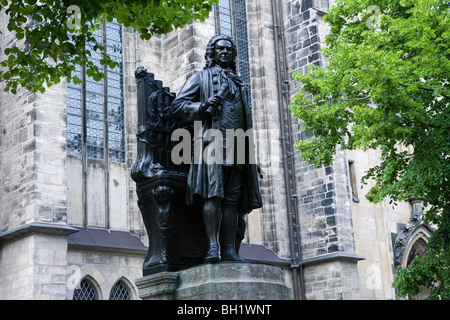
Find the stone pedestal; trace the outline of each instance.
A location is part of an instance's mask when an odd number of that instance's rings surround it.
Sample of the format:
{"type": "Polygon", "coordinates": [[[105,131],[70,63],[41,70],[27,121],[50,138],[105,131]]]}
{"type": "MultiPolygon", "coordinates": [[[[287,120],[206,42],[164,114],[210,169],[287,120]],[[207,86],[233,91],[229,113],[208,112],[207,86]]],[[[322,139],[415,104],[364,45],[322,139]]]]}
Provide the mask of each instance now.
{"type": "Polygon", "coordinates": [[[178,285],[178,272],[163,272],[155,274],[136,279],[135,283],[139,291],[139,297],[144,300],[173,300],[175,291],[178,285]]]}
{"type": "Polygon", "coordinates": [[[146,300],[165,300],[169,299],[182,300],[288,300],[292,299],[290,291],[285,284],[283,270],[277,266],[265,264],[249,263],[220,263],[218,264],[205,264],[177,272],[164,272],[147,276],[136,280],[136,285],[139,290],[139,298],[146,300]]]}

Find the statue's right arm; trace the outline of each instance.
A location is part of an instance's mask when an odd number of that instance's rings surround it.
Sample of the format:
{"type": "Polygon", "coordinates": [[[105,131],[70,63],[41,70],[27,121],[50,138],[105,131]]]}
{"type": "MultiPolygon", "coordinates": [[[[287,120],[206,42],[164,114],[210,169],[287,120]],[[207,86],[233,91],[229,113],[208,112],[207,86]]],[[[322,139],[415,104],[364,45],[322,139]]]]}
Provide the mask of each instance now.
{"type": "Polygon", "coordinates": [[[191,123],[194,121],[201,120],[201,110],[203,106],[204,108],[204,103],[200,101],[200,75],[197,73],[191,76],[186,82],[178,95],[171,105],[171,113],[174,118],[179,120],[183,123],[191,123]]]}

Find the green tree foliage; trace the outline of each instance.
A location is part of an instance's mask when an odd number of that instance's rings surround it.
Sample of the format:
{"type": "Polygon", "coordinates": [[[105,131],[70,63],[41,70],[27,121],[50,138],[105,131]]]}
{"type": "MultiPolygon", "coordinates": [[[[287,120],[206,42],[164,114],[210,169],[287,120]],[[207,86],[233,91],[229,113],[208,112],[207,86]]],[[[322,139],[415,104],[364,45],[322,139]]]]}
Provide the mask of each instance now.
{"type": "Polygon", "coordinates": [[[394,202],[416,198],[425,198],[426,222],[439,228],[429,240],[429,247],[425,257],[418,257],[408,268],[397,271],[395,285],[400,296],[417,294],[422,286],[433,288],[431,299],[450,299],[450,114],[449,110],[450,94],[450,1],[443,0],[338,0],[325,16],[325,21],[331,26],[331,32],[326,38],[326,48],[322,49],[323,55],[329,58],[329,63],[324,69],[313,65],[306,76],[296,72],[295,79],[302,83],[302,88],[294,100],[291,109],[293,116],[301,118],[304,123],[303,130],[313,130],[314,138],[296,143],[301,152],[302,157],[317,166],[329,164],[332,160],[338,145],[344,149],[379,149],[381,154],[380,164],[369,169],[362,183],[372,179],[375,183],[368,193],[366,198],[376,203],[387,197],[394,202]],[[398,146],[410,146],[414,150],[412,156],[398,146]]]}
{"type": "Polygon", "coordinates": [[[208,17],[213,5],[218,0],[99,0],[95,1],[79,0],[0,0],[0,13],[7,15],[8,21],[7,29],[14,33],[18,43],[3,48],[6,58],[1,62],[0,81],[7,83],[4,90],[16,93],[19,86],[35,91],[45,92],[45,86],[50,86],[59,82],[63,76],[70,81],[81,82],[77,77],[72,75],[76,64],[86,67],[86,73],[98,82],[104,75],[90,60],[91,52],[96,51],[100,53],[102,57],[101,63],[113,67],[117,64],[109,57],[101,43],[97,43],[93,35],[94,31],[100,28],[104,21],[116,21],[126,27],[136,28],[142,39],[148,40],[152,35],[168,33],[175,28],[181,27],[193,20],[203,20],[208,17]]]}

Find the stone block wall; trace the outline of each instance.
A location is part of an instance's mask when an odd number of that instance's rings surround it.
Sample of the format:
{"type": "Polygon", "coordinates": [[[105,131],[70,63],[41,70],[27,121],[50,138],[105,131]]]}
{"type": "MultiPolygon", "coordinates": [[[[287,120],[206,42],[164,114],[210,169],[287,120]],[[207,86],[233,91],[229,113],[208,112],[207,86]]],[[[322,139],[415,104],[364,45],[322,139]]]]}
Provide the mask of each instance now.
{"type": "Polygon", "coordinates": [[[31,93],[21,89],[17,95],[2,93],[1,98],[2,145],[0,174],[2,178],[0,189],[1,198],[0,209],[0,286],[0,299],[65,299],[66,273],[67,233],[47,234],[46,226],[55,224],[64,227],[67,221],[65,154],[65,102],[58,94],[63,83],[47,90],[45,95],[31,93]]]}
{"type": "Polygon", "coordinates": [[[17,96],[7,95],[2,95],[1,105],[2,115],[2,157],[1,161],[2,167],[2,184],[0,192],[2,201],[1,204],[1,210],[0,231],[5,231],[16,228],[35,219],[36,178],[37,174],[34,169],[35,159],[34,150],[36,147],[36,139],[34,136],[34,124],[36,117],[36,111],[33,105],[36,99],[36,95],[23,90],[17,96]]]}
{"type": "Polygon", "coordinates": [[[126,192],[127,200],[127,222],[129,230],[145,242],[148,241],[145,229],[137,203],[137,198],[135,188],[135,184],[130,175],[132,167],[137,156],[137,139],[136,134],[138,130],[137,97],[137,90],[135,77],[134,73],[138,66],[149,64],[149,68],[160,68],[161,53],[160,52],[160,38],[155,36],[152,40],[153,44],[151,47],[145,46],[143,41],[140,40],[139,35],[135,29],[131,28],[123,28],[123,61],[124,83],[125,125],[125,137],[126,159],[125,167],[127,174],[127,188],[126,192]],[[150,51],[152,58],[145,60],[141,55],[150,51]]]}
{"type": "MultiPolygon", "coordinates": [[[[252,84],[252,103],[258,155],[258,159],[264,177],[260,181],[261,192],[263,201],[263,206],[260,210],[250,213],[249,218],[260,224],[261,235],[255,239],[276,252],[282,258],[291,258],[290,245],[288,234],[289,228],[285,184],[284,179],[283,156],[281,142],[281,119],[284,115],[280,114],[277,87],[277,75],[275,61],[275,53],[272,8],[271,0],[247,1],[247,18],[250,65],[250,72],[252,84]]],[[[249,225],[249,230],[256,227],[249,225]]],[[[255,238],[248,238],[251,243],[255,238]]]]}
{"type": "Polygon", "coordinates": [[[342,260],[338,260],[334,261],[324,262],[317,264],[313,264],[304,269],[305,285],[305,294],[308,300],[349,300],[356,299],[359,294],[358,273],[356,268],[354,262],[342,260]]]}
{"type": "Polygon", "coordinates": [[[349,163],[351,161],[354,169],[356,194],[358,201],[351,201],[351,208],[352,212],[356,251],[366,259],[358,263],[358,269],[361,295],[363,299],[395,299],[395,293],[392,283],[394,279],[393,251],[395,238],[398,232],[398,228],[408,221],[412,207],[410,203],[406,202],[399,203],[395,208],[390,205],[388,198],[377,204],[369,202],[365,196],[368,191],[375,183],[372,181],[362,188],[360,181],[370,167],[379,163],[379,153],[373,149],[364,153],[352,150],[346,152],[349,163]]]}
{"type": "MultiPolygon", "coordinates": [[[[206,46],[211,37],[215,34],[214,27],[213,12],[211,12],[209,19],[202,23],[198,22],[193,22],[181,29],[178,29],[166,35],[162,36],[162,43],[163,57],[162,61],[163,71],[161,75],[154,71],[155,77],[163,81],[165,85],[169,86],[172,92],[178,93],[185,82],[193,73],[203,69],[205,61],[204,57],[206,46]]],[[[153,72],[149,68],[148,72],[153,72]]]]}
{"type": "MultiPolygon", "coordinates": [[[[65,153],[66,144],[65,133],[65,97],[60,94],[65,86],[65,81],[48,89],[45,94],[33,93],[21,88],[16,95],[8,93],[2,93],[0,102],[2,131],[2,143],[1,174],[2,178],[1,193],[1,208],[0,231],[11,230],[35,221],[57,223],[66,223],[66,198],[65,153]]],[[[1,41],[9,46],[22,44],[17,41],[11,33],[4,29],[1,41]]],[[[3,14],[1,26],[5,28],[3,14]]]]}
{"type": "MultiPolygon", "coordinates": [[[[356,261],[362,258],[356,255],[351,210],[347,162],[345,152],[338,150],[333,163],[328,166],[318,168],[302,160],[297,149],[294,154],[295,160],[295,183],[297,187],[301,244],[301,256],[305,278],[305,291],[307,299],[347,299],[357,297],[359,288],[357,266],[356,261]],[[349,272],[332,272],[343,267],[342,257],[345,257],[345,265],[349,272]]],[[[327,28],[323,21],[322,10],[326,10],[327,4],[322,1],[304,0],[300,1],[286,1],[284,8],[284,34],[286,45],[286,62],[291,101],[302,85],[291,77],[293,72],[307,73],[309,65],[314,64],[322,67],[326,62],[323,58],[320,49],[323,45],[324,33],[327,28]]],[[[292,119],[291,123],[293,132],[292,141],[304,140],[312,136],[311,132],[302,131],[302,123],[300,119],[292,119]]]]}
{"type": "MultiPolygon", "coordinates": [[[[0,84],[0,96],[1,152],[1,195],[0,232],[11,230],[35,221],[58,223],[66,223],[66,204],[65,151],[66,146],[65,135],[65,97],[60,94],[66,86],[64,81],[59,84],[47,89],[46,94],[33,93],[21,87],[15,95],[3,92],[5,84],[0,84]]],[[[23,40],[18,40],[13,33],[6,29],[7,22],[5,14],[1,11],[0,18],[1,41],[2,47],[23,46],[23,40]]],[[[2,49],[0,54],[1,60],[5,57],[2,49]]]]}
{"type": "Polygon", "coordinates": [[[67,285],[66,281],[67,275],[67,234],[73,231],[68,228],[55,228],[50,225],[40,224],[33,224],[3,235],[0,239],[0,300],[21,299],[52,300],[62,300],[66,298],[66,293],[67,285]]]}
{"type": "MultiPolygon", "coordinates": [[[[39,228],[35,228],[33,232],[28,232],[26,227],[34,223],[54,223],[64,225],[66,220],[66,203],[64,163],[65,135],[65,109],[55,94],[60,88],[60,84],[49,90],[46,96],[32,93],[24,89],[19,89],[16,95],[3,92],[5,86],[3,82],[0,86],[0,118],[1,129],[0,174],[0,261],[0,299],[64,298],[66,240],[65,236],[43,234],[39,228]]],[[[0,12],[1,47],[22,46],[23,42],[16,39],[14,34],[7,31],[5,14],[0,12]]],[[[3,49],[0,58],[4,59],[3,49]]]]}
{"type": "Polygon", "coordinates": [[[298,174],[297,186],[299,191],[299,209],[301,213],[302,245],[302,255],[303,259],[307,259],[340,251],[344,252],[355,253],[348,186],[346,183],[347,179],[347,173],[345,159],[341,153],[332,165],[325,167],[317,168],[307,163],[303,162],[303,167],[300,167],[298,174]]]}
{"type": "MultiPolygon", "coordinates": [[[[65,97],[60,94],[66,83],[63,82],[47,90],[46,94],[32,93],[24,89],[19,89],[16,95],[3,92],[4,84],[1,84],[0,105],[1,137],[1,162],[0,173],[1,179],[0,192],[1,196],[0,211],[0,286],[5,299],[14,298],[35,298],[40,299],[65,298],[65,273],[67,245],[67,233],[48,234],[39,226],[53,224],[65,227],[67,219],[66,198],[65,150],[66,146],[65,135],[65,97]]],[[[0,21],[2,33],[0,42],[6,46],[23,45],[12,33],[6,30],[6,19],[2,11],[0,21]]],[[[3,49],[0,57],[4,58],[3,49]]]]}

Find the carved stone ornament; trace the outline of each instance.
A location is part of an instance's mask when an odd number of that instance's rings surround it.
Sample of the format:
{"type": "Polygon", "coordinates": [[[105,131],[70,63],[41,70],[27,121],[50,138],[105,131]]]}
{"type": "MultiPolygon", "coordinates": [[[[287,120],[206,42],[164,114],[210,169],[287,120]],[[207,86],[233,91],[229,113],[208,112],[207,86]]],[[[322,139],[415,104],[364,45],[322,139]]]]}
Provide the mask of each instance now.
{"type": "MultiPolygon", "coordinates": [[[[412,205],[412,209],[409,221],[405,226],[404,225],[396,238],[393,251],[394,255],[394,265],[395,269],[401,268],[406,257],[404,258],[405,250],[411,240],[411,235],[417,231],[420,227],[424,225],[423,216],[423,211],[422,200],[418,199],[413,199],[409,201],[411,201],[412,205]]],[[[429,229],[428,225],[426,229],[429,229]]]]}

